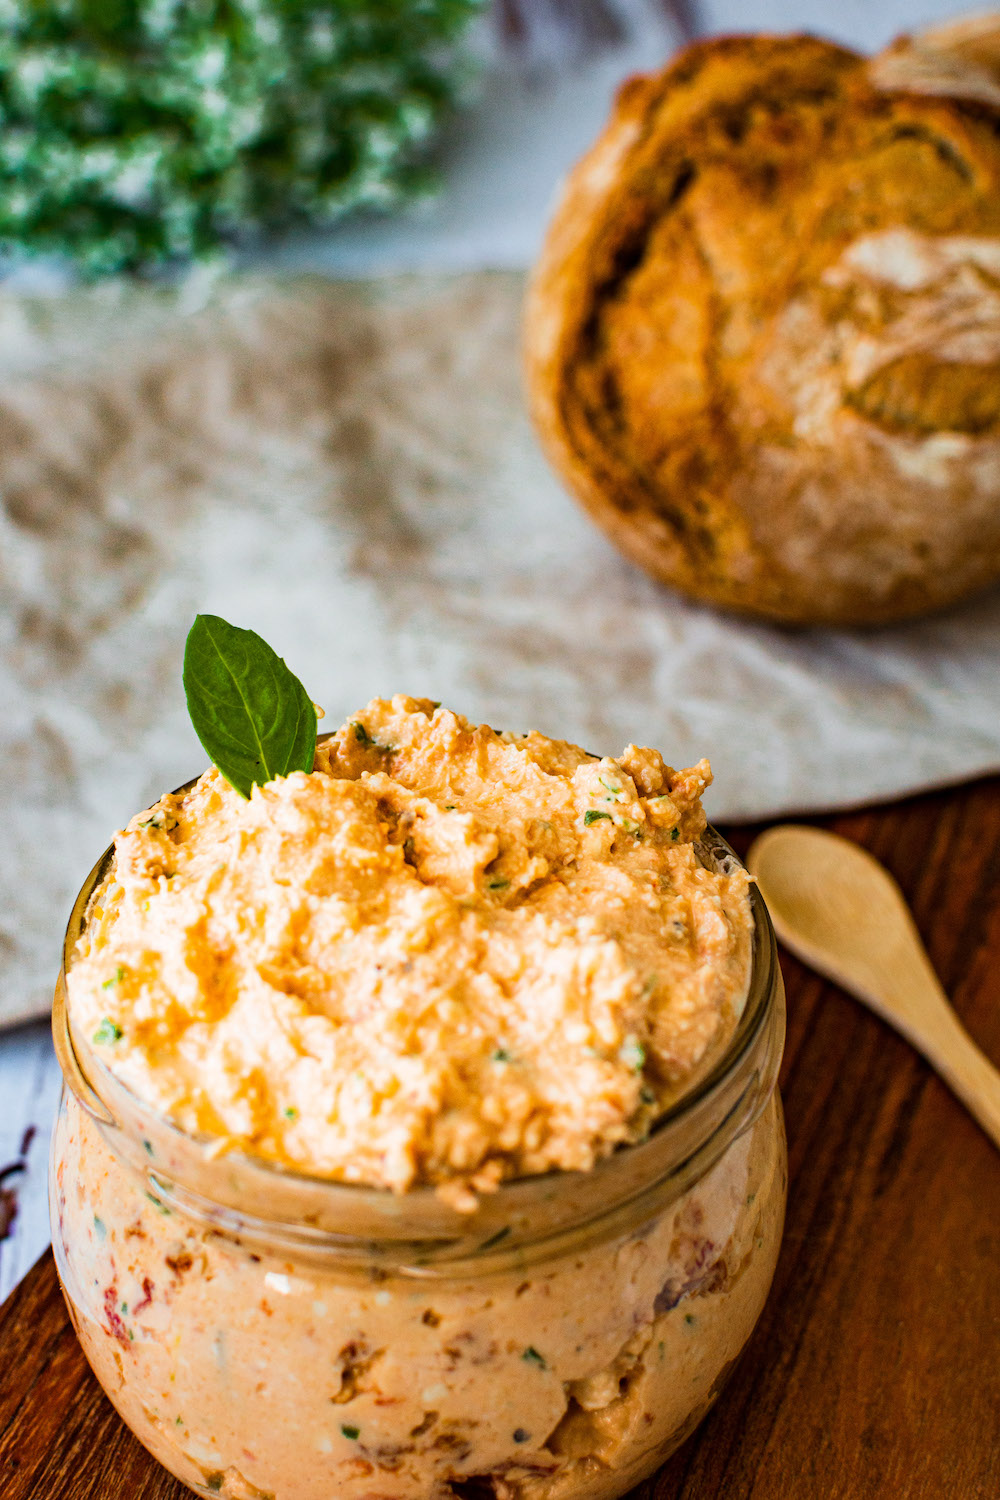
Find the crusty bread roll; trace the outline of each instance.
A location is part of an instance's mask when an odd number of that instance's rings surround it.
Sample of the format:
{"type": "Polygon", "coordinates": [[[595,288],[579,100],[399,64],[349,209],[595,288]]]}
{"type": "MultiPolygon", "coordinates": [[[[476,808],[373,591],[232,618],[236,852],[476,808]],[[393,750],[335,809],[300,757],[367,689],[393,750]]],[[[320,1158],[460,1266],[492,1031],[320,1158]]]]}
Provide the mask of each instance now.
{"type": "Polygon", "coordinates": [[[898,620],[947,605],[1000,579],[1000,15],[905,40],[874,61],[808,36],[722,38],[693,45],[660,73],[624,85],[607,129],[570,176],[531,285],[525,319],[528,380],[534,418],[551,459],[581,501],[618,544],[647,570],[691,595],[731,609],[796,623],[866,624],[898,620]]]}

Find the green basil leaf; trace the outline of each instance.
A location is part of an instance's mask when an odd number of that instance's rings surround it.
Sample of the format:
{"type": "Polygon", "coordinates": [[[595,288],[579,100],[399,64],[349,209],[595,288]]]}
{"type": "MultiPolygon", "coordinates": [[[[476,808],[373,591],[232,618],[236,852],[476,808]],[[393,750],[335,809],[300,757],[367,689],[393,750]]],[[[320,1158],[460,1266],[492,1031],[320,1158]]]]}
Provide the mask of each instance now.
{"type": "Polygon", "coordinates": [[[301,683],[265,641],[253,631],[233,626],[218,616],[198,614],[187,637],[183,669],[183,682],[191,721],[201,744],[215,766],[239,794],[249,798],[252,788],[297,770],[312,771],[316,739],[317,718],[315,706],[301,683]]]}

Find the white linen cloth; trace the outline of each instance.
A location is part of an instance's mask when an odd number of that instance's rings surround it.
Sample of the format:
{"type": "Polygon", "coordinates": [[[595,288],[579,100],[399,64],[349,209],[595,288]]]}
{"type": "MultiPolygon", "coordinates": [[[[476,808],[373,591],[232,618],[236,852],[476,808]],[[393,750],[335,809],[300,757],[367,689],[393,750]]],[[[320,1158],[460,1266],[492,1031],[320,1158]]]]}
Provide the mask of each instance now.
{"type": "Polygon", "coordinates": [[[157,796],[200,771],[205,759],[187,720],[180,679],[184,637],[196,611],[214,612],[264,635],[302,679],[334,727],[373,696],[402,691],[442,700],[473,719],[516,730],[534,727],[613,755],[629,741],[658,746],[676,766],[709,754],[718,776],[708,807],[716,822],[863,803],[1000,766],[999,592],[931,621],[877,633],[794,633],[721,616],[678,599],[620,557],[566,495],[541,456],[523,409],[519,365],[520,273],[337,284],[317,278],[236,277],[167,294],[110,285],[61,297],[0,294],[0,584],[4,599],[0,672],[0,818],[6,845],[0,868],[0,1022],[46,1010],[70,900],[115,828],[157,796]]]}

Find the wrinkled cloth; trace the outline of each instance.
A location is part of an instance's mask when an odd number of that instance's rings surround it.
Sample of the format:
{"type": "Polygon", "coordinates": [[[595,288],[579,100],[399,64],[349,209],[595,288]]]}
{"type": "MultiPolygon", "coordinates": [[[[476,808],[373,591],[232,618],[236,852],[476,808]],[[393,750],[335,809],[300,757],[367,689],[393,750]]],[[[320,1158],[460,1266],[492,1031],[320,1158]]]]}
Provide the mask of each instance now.
{"type": "Polygon", "coordinates": [[[719,615],[679,599],[620,557],[563,491],[542,457],[523,409],[519,355],[520,273],[486,273],[345,284],[313,279],[194,279],[170,293],[108,285],[55,297],[0,293],[0,588],[3,592],[0,751],[6,856],[0,867],[0,1024],[46,1010],[70,903],[92,863],[133,812],[202,770],[206,760],[187,719],[181,684],[182,645],[195,612],[209,610],[260,632],[300,676],[334,728],[358,702],[400,691],[442,700],[475,721],[571,739],[600,754],[618,754],[629,741],[657,746],[675,767],[709,756],[717,776],[705,804],[713,822],[857,805],[1000,767],[1000,593],[936,619],[877,633],[790,632],[719,615]]]}

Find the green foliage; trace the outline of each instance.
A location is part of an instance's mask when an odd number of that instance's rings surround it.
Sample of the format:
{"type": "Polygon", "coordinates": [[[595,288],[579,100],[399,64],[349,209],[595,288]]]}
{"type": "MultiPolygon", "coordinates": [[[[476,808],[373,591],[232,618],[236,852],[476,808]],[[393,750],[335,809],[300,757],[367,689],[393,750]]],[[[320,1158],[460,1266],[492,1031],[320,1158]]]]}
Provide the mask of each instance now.
{"type": "Polygon", "coordinates": [[[453,102],[463,66],[457,39],[483,0],[185,0],[0,0],[0,250],[68,254],[88,274],[147,268],[204,254],[251,231],[331,221],[358,207],[390,208],[427,183],[418,156],[439,115],[453,102]]]}

